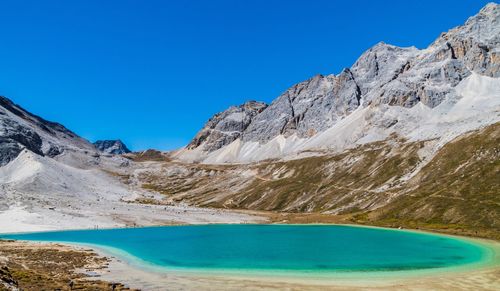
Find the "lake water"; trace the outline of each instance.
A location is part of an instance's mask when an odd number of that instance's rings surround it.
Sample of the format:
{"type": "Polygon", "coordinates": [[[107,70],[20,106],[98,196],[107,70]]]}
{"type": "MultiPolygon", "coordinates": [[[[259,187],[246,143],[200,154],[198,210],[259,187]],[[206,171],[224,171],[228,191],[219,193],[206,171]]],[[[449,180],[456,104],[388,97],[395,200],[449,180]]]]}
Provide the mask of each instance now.
{"type": "Polygon", "coordinates": [[[438,235],[374,228],[322,225],[197,225],[195,226],[175,226],[98,230],[63,231],[7,235],[1,235],[2,238],[43,241],[62,242],[97,245],[117,249],[152,266],[180,269],[203,270],[211,270],[323,272],[389,271],[440,268],[465,265],[481,261],[485,254],[485,248],[467,241],[438,235]]]}

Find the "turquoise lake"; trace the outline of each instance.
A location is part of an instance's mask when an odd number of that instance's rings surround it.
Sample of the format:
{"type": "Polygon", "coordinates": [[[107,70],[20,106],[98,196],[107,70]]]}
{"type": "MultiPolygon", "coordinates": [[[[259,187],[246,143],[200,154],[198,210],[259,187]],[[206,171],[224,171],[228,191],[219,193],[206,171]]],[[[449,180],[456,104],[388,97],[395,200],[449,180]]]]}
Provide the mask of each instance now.
{"type": "Polygon", "coordinates": [[[1,238],[11,239],[89,244],[117,249],[152,266],[181,269],[218,270],[247,270],[321,272],[391,271],[440,268],[464,265],[481,261],[485,255],[485,248],[467,241],[444,236],[413,232],[361,227],[322,225],[196,225],[97,230],[62,231],[22,234],[0,235],[1,238]]]}

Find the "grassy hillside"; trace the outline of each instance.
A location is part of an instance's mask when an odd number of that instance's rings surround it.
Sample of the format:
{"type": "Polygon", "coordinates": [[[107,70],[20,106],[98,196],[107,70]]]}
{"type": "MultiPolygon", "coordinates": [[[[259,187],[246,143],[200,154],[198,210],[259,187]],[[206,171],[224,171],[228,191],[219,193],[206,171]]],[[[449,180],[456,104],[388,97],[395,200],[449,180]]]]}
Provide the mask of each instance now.
{"type": "Polygon", "coordinates": [[[233,201],[232,206],[240,208],[297,212],[327,212],[339,214],[349,213],[382,205],[389,199],[392,192],[382,190],[385,185],[396,184],[401,177],[415,169],[419,161],[417,152],[420,145],[415,143],[392,148],[388,143],[375,143],[335,156],[321,156],[283,162],[272,162],[255,165],[254,168],[257,172],[257,178],[231,198],[233,201]]]}
{"type": "Polygon", "coordinates": [[[421,143],[410,143],[394,147],[388,143],[375,143],[348,151],[340,155],[330,155],[287,161],[269,161],[247,165],[208,165],[165,163],[161,170],[142,171],[138,177],[144,188],[165,194],[167,200],[182,201],[201,206],[275,211],[300,212],[325,212],[338,214],[370,209],[384,205],[394,193],[384,190],[387,185],[397,185],[400,178],[414,170],[419,162],[418,151],[421,143]]]}
{"type": "Polygon", "coordinates": [[[488,233],[492,236],[500,237],[500,125],[496,124],[481,131],[470,134],[444,146],[434,158],[407,184],[407,188],[404,194],[384,207],[369,214],[365,219],[368,222],[390,225],[397,224],[415,227],[440,228],[451,231],[471,234],[488,233]]]}
{"type": "Polygon", "coordinates": [[[271,211],[275,212],[341,215],[353,222],[379,225],[417,227],[436,229],[458,233],[500,238],[500,123],[479,131],[470,133],[446,145],[429,161],[422,161],[420,152],[427,142],[410,143],[396,138],[389,141],[369,144],[335,155],[326,155],[287,161],[268,161],[245,165],[203,165],[169,162],[163,163],[159,170],[141,171],[137,177],[143,187],[163,193],[167,201],[181,201],[200,206],[271,211]]]}

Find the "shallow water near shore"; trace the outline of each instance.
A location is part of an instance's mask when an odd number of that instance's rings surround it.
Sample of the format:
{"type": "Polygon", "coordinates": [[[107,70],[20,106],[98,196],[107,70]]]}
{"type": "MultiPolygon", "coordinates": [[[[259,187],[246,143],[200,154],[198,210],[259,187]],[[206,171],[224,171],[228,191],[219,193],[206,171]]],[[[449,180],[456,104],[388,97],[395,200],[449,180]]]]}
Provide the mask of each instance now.
{"type": "Polygon", "coordinates": [[[358,274],[363,273],[447,269],[471,266],[481,263],[491,254],[487,248],[469,241],[451,237],[417,232],[384,229],[334,225],[194,225],[118,229],[65,231],[2,235],[2,238],[37,241],[62,242],[99,246],[121,256],[158,270],[210,271],[264,273],[275,274],[280,273],[314,275],[343,274],[358,274]]]}

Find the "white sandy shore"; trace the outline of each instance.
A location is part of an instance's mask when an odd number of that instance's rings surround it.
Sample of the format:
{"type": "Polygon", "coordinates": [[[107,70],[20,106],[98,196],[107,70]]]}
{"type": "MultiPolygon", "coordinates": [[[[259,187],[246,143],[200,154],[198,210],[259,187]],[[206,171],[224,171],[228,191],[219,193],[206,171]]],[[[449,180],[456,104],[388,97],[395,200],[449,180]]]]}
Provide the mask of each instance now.
{"type": "Polygon", "coordinates": [[[265,222],[266,218],[254,215],[228,210],[203,208],[180,205],[165,206],[161,205],[149,205],[116,201],[117,202],[107,202],[107,205],[93,205],[75,213],[70,213],[66,210],[48,210],[28,211],[25,206],[13,205],[4,211],[0,211],[0,233],[32,232],[37,231],[78,229],[111,228],[131,226],[146,226],[180,224],[201,224],[222,223],[226,224],[259,223],[265,222]]]}

